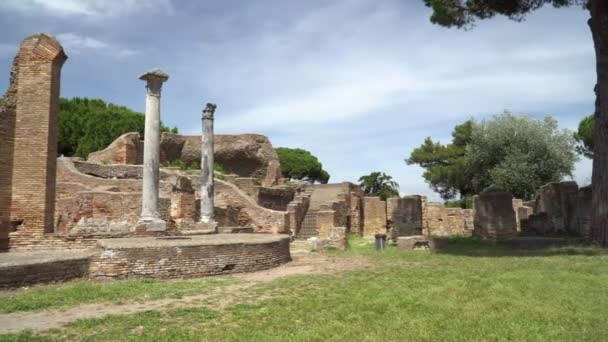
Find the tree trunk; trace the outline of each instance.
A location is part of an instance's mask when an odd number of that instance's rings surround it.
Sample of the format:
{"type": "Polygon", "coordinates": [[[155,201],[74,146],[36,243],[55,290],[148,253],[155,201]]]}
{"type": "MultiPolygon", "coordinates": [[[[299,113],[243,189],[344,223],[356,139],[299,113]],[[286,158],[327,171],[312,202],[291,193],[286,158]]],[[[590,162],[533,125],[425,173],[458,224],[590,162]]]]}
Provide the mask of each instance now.
{"type": "Polygon", "coordinates": [[[594,150],[592,182],[592,202],[591,235],[592,240],[602,246],[608,247],[608,5],[606,0],[588,0],[588,6],[591,16],[589,23],[593,38],[596,55],[597,82],[595,89],[596,96],[594,150]]]}

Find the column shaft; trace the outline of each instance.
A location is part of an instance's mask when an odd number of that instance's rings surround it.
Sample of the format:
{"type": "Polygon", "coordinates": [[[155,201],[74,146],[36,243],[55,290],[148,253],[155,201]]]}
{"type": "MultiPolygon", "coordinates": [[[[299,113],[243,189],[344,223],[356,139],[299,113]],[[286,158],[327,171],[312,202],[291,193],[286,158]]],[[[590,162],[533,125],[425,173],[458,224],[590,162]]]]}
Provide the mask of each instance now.
{"type": "Polygon", "coordinates": [[[213,170],[214,166],[214,147],[213,118],[216,105],[208,103],[203,112],[202,122],[203,130],[202,134],[201,157],[201,172],[202,176],[201,183],[201,213],[200,222],[206,224],[215,222],[214,217],[214,174],[213,170]]]}
{"type": "Polygon", "coordinates": [[[160,70],[153,70],[142,75],[139,79],[147,81],[147,90],[145,122],[143,170],[142,201],[142,212],[139,220],[140,224],[144,225],[147,231],[164,231],[166,228],[166,223],[160,218],[159,205],[159,194],[160,140],[160,100],[162,84],[168,79],[168,75],[164,72],[160,70]]]}

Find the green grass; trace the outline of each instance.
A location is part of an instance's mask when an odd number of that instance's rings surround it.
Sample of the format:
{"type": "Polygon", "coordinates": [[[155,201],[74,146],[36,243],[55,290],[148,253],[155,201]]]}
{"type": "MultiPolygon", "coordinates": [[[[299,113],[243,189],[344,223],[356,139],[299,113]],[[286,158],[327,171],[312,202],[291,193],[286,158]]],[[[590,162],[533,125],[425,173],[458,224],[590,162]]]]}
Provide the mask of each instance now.
{"type": "Polygon", "coordinates": [[[29,289],[9,292],[0,295],[0,313],[8,313],[20,311],[28,311],[62,307],[67,307],[89,303],[119,303],[131,301],[141,301],[165,298],[181,298],[182,296],[198,294],[202,291],[214,287],[223,286],[234,282],[234,280],[222,279],[201,279],[198,280],[164,281],[158,280],[139,280],[121,281],[106,283],[84,282],[77,282],[60,285],[35,286],[29,289]]]}
{"type": "Polygon", "coordinates": [[[264,299],[257,302],[236,304],[223,311],[213,311],[206,308],[184,309],[166,312],[150,311],[138,314],[77,321],[61,329],[38,335],[27,332],[21,334],[0,336],[0,340],[45,340],[124,341],[128,340],[183,341],[195,340],[226,341],[325,341],[329,340],[362,341],[453,341],[521,340],[530,341],[601,341],[606,339],[605,328],[608,317],[608,251],[587,247],[552,249],[537,251],[515,251],[501,245],[488,244],[468,239],[454,239],[445,251],[438,253],[423,251],[401,252],[393,248],[378,253],[361,239],[351,239],[351,248],[345,252],[333,251],[334,255],[350,259],[355,255],[367,255],[371,262],[365,269],[332,275],[300,276],[287,277],[246,290],[264,299]]]}

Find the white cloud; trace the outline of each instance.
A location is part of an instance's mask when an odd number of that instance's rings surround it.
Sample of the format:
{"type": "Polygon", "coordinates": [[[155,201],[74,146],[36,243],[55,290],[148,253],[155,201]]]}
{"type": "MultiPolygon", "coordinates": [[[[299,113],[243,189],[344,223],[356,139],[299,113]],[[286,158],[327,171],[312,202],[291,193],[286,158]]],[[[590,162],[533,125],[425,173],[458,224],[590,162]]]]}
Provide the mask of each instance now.
{"type": "Polygon", "coordinates": [[[71,33],[62,33],[57,35],[56,37],[68,53],[84,54],[89,53],[99,53],[119,58],[128,57],[139,53],[135,50],[119,47],[94,38],[70,32],[71,33]]]}
{"type": "Polygon", "coordinates": [[[52,15],[63,16],[74,16],[95,17],[99,18],[124,16],[133,14],[149,12],[158,13],[172,13],[173,11],[171,0],[3,0],[0,4],[0,8],[18,11],[29,14],[47,13],[52,15]]]}
{"type": "MultiPolygon", "coordinates": [[[[418,13],[419,9],[399,6],[396,2],[384,2],[379,5],[365,1],[335,3],[295,17],[261,18],[260,29],[244,35],[226,36],[213,42],[207,41],[196,55],[204,56],[204,66],[198,68],[189,61],[181,61],[187,74],[201,69],[200,83],[212,82],[219,92],[239,95],[240,108],[236,108],[230,113],[233,119],[225,128],[236,131],[279,130],[291,125],[301,128],[312,125],[347,122],[367,117],[377,117],[379,112],[398,111],[406,119],[394,123],[406,127],[434,121],[441,122],[480,114],[520,108],[540,110],[550,101],[554,105],[585,102],[591,98],[590,81],[593,77],[593,68],[580,69],[580,64],[593,65],[593,49],[590,39],[582,40],[578,34],[564,34],[576,26],[573,20],[568,23],[530,20],[524,23],[513,23],[498,19],[487,23],[470,32],[449,30],[428,24],[428,13],[418,13]],[[546,38],[548,31],[561,39],[546,38]]],[[[583,21],[580,27],[587,34],[587,30],[583,21]]],[[[561,12],[558,18],[573,14],[561,12]]]]}
{"type": "MultiPolygon", "coordinates": [[[[163,91],[163,120],[169,125],[178,125],[182,133],[198,134],[200,130],[200,109],[205,101],[217,102],[219,106],[215,129],[222,133],[246,132],[267,134],[276,146],[303,147],[317,155],[332,175],[332,181],[355,181],[363,174],[380,170],[392,175],[401,185],[401,192],[433,195],[424,182],[421,168],[405,165],[403,158],[428,135],[447,143],[453,126],[472,116],[478,119],[508,109],[517,112],[541,114],[566,108],[576,110],[559,122],[572,128],[593,106],[594,54],[584,11],[544,9],[535,13],[524,23],[514,23],[498,18],[481,22],[473,32],[441,28],[429,23],[430,10],[419,1],[386,0],[381,2],[369,0],[290,2],[277,0],[245,2],[174,1],[175,12],[170,1],[152,0],[111,1],[0,0],[0,8],[74,18],[87,18],[104,24],[104,31],[94,32],[99,26],[81,26],[69,20],[57,21],[59,38],[69,54],[83,54],[95,64],[116,73],[95,83],[73,86],[79,96],[108,96],[114,101],[135,108],[142,107],[141,86],[134,76],[141,63],[165,66],[171,73],[171,80],[163,91]],[[142,61],[130,60],[108,66],[107,56],[129,56],[144,50],[142,61]],[[162,16],[166,12],[175,14],[169,18],[135,18],[123,21],[124,16],[150,12],[162,16]],[[148,40],[141,38],[158,27],[162,19],[163,31],[148,40]],[[120,18],[115,27],[105,26],[111,18],[120,18]],[[132,39],[129,45],[115,43],[132,39]]],[[[580,162],[576,177],[585,177],[589,168],[580,162]]],[[[90,72],[73,67],[71,74],[90,72]]]]}

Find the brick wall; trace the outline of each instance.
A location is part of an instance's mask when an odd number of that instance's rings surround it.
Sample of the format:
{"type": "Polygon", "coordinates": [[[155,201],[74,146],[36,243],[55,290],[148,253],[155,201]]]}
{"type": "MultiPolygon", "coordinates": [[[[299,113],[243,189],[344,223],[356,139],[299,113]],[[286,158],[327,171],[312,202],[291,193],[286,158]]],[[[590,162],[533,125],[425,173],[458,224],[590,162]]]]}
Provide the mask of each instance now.
{"type": "Polygon", "coordinates": [[[83,257],[66,259],[52,260],[42,263],[14,265],[15,266],[3,267],[0,271],[3,277],[0,277],[0,289],[9,289],[43,283],[59,282],[86,277],[89,269],[89,257],[83,257]]]}
{"type": "Polygon", "coordinates": [[[100,255],[91,258],[90,276],[97,279],[110,278],[118,279],[143,277],[166,278],[190,278],[221,274],[256,271],[271,268],[290,261],[289,240],[288,236],[284,236],[265,243],[258,242],[251,243],[188,245],[169,247],[159,247],[143,246],[139,248],[126,248],[105,243],[103,239],[99,244],[103,250],[100,255]]]}
{"type": "Polygon", "coordinates": [[[362,200],[362,196],[357,192],[353,191],[350,195],[350,230],[352,233],[361,234],[363,229],[363,219],[362,200]]]}
{"type": "Polygon", "coordinates": [[[60,44],[48,35],[38,34],[27,38],[22,43],[17,58],[16,119],[14,133],[14,150],[12,182],[11,221],[23,222],[18,228],[17,235],[26,235],[32,237],[38,237],[53,230],[55,198],[57,143],[57,116],[59,108],[59,96],[61,67],[67,58],[60,44]]]}
{"type": "Polygon", "coordinates": [[[293,201],[289,203],[287,207],[288,217],[288,224],[289,230],[293,233],[297,235],[300,231],[305,216],[309,208],[310,202],[310,192],[301,192],[294,197],[293,201]]]}
{"type": "Polygon", "coordinates": [[[289,203],[294,199],[295,193],[295,189],[290,187],[259,187],[257,194],[257,201],[260,206],[270,209],[275,210],[286,211],[289,203]]]}

